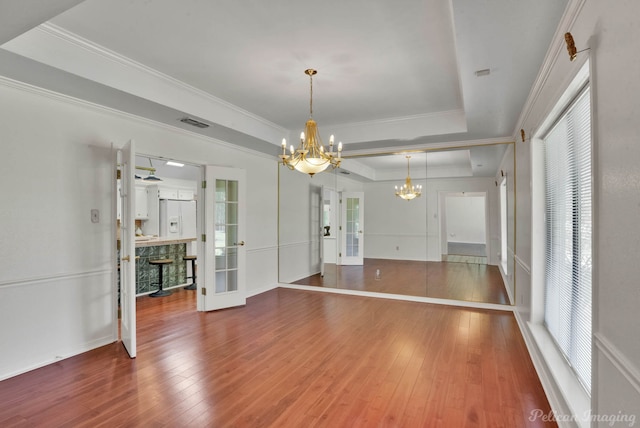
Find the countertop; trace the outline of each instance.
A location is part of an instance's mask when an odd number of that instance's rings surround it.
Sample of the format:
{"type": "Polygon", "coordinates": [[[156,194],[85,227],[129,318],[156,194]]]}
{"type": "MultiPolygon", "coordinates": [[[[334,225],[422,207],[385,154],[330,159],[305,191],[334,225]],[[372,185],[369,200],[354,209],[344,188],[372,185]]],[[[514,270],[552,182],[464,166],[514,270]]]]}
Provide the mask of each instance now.
{"type": "Polygon", "coordinates": [[[135,245],[136,248],[141,247],[157,246],[162,245],[166,245],[179,244],[192,242],[196,240],[196,238],[174,238],[164,237],[142,236],[136,236],[136,240],[135,245]]]}

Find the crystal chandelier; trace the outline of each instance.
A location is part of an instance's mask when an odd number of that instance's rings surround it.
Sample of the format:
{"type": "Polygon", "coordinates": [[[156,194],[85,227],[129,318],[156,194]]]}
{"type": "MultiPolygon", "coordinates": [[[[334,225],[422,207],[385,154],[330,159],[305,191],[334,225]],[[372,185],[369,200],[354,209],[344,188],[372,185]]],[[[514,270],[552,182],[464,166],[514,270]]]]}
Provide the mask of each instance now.
{"type": "Polygon", "coordinates": [[[313,85],[312,76],[318,73],[313,69],[308,69],[303,72],[310,77],[310,116],[305,126],[305,131],[300,134],[300,145],[296,151],[292,144],[290,147],[290,154],[286,153],[287,146],[286,139],[282,139],[282,153],[279,157],[284,165],[293,170],[294,169],[311,176],[326,169],[330,166],[334,169],[340,166],[341,159],[342,143],[338,143],[337,152],[333,152],[334,140],[334,136],[331,135],[329,141],[329,152],[325,151],[317,129],[317,124],[312,118],[313,109],[312,105],[313,89],[313,85]]]}
{"type": "Polygon", "coordinates": [[[414,186],[411,181],[410,175],[409,164],[409,160],[412,156],[407,155],[407,175],[406,179],[405,184],[399,187],[395,185],[395,195],[405,200],[409,201],[416,198],[421,196],[422,185],[418,185],[414,186]]]}

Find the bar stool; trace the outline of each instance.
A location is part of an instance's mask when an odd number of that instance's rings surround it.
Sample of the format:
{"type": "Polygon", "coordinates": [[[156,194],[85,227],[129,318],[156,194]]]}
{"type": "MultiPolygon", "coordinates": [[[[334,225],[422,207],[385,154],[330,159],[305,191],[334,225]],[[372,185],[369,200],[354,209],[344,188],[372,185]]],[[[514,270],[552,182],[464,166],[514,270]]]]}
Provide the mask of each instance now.
{"type": "Polygon", "coordinates": [[[173,263],[173,259],[160,259],[156,260],[150,260],[149,263],[151,265],[155,265],[159,267],[159,280],[158,284],[159,288],[156,292],[149,294],[150,297],[161,297],[168,296],[172,294],[172,292],[167,290],[163,290],[163,266],[169,264],[173,263]]]}
{"type": "Polygon", "coordinates": [[[192,275],[191,277],[187,277],[187,279],[191,278],[193,283],[189,285],[184,287],[185,290],[195,290],[197,289],[196,278],[196,268],[195,261],[197,260],[197,256],[195,255],[187,255],[183,257],[184,262],[185,261],[191,261],[192,275]]]}

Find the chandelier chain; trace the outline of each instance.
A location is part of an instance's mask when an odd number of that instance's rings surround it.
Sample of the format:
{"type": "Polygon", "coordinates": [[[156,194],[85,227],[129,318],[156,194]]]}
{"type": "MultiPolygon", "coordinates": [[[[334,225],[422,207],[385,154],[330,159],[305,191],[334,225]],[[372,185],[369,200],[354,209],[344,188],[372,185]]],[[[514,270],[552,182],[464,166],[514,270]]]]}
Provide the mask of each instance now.
{"type": "Polygon", "coordinates": [[[313,78],[311,73],[309,74],[310,80],[310,117],[312,117],[313,107],[312,108],[313,98],[313,78]]]}

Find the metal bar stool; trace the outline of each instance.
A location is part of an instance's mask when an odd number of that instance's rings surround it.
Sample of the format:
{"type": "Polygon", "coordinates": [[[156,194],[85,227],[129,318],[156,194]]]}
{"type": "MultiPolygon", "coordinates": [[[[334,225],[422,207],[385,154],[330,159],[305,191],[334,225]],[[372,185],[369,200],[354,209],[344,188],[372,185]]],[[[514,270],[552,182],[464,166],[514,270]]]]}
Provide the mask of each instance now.
{"type": "Polygon", "coordinates": [[[157,260],[150,260],[149,263],[151,265],[155,265],[159,267],[159,280],[158,284],[159,288],[156,292],[150,294],[149,297],[162,297],[171,295],[173,292],[163,289],[163,269],[164,265],[173,263],[173,259],[159,259],[157,260]]]}
{"type": "Polygon", "coordinates": [[[192,275],[191,277],[187,277],[187,279],[191,278],[193,283],[189,285],[184,287],[185,290],[196,290],[197,288],[196,277],[196,266],[195,261],[197,260],[197,256],[195,255],[187,255],[183,257],[184,262],[185,261],[191,261],[192,275]]]}

